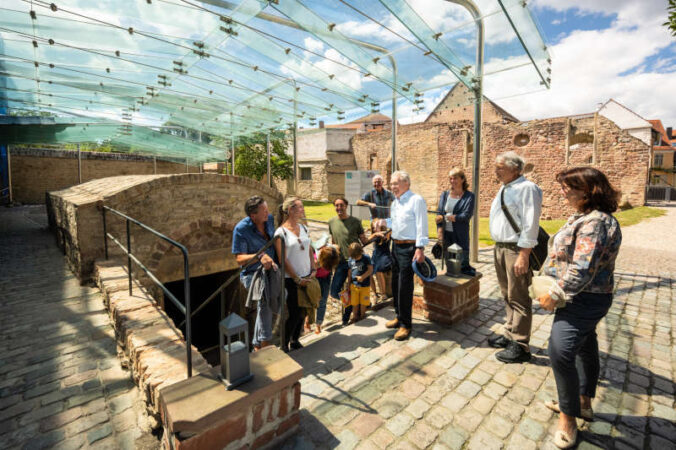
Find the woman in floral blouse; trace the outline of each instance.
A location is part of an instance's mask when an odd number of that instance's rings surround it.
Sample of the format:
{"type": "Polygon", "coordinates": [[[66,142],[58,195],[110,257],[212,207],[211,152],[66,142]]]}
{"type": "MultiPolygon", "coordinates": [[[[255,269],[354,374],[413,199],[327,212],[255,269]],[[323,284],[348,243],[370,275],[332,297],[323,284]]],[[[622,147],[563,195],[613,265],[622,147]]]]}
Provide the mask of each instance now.
{"type": "Polygon", "coordinates": [[[576,417],[592,420],[591,400],[594,396],[600,370],[596,326],[607,313],[612,303],[614,283],[614,266],[622,238],[619,224],[612,214],[617,208],[619,192],[612,187],[603,173],[594,168],[582,167],[567,170],[558,174],[556,178],[567,201],[576,211],[552,239],[545,273],[557,279],[557,287],[537,299],[543,308],[550,311],[554,310],[558,300],[565,301],[565,306],[556,310],[549,343],[549,354],[558,390],[558,401],[546,402],[547,406],[560,414],[554,442],[560,449],[575,446],[577,435],[576,417]]]}

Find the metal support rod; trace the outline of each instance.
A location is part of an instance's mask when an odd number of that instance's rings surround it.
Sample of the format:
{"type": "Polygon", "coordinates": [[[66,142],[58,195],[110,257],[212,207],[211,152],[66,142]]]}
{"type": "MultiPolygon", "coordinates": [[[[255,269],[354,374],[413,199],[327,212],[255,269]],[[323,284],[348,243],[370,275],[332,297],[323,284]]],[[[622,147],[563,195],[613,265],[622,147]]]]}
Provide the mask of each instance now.
{"type": "Polygon", "coordinates": [[[103,227],[104,241],[104,254],[106,261],[109,258],[108,251],[107,228],[106,211],[104,207],[102,210],[103,227]]]}
{"type": "Polygon", "coordinates": [[[267,176],[268,186],[270,187],[272,186],[271,171],[271,151],[270,134],[268,131],[266,138],[267,160],[267,176]]]}
{"type": "Polygon", "coordinates": [[[153,156],[153,173],[156,174],[157,174],[157,160],[156,156],[153,156]]]}
{"type": "Polygon", "coordinates": [[[131,254],[131,250],[130,227],[130,223],[129,219],[126,219],[126,228],[127,242],[128,276],[129,291],[129,295],[132,295],[132,277],[131,254]]]}
{"type": "Polygon", "coordinates": [[[184,259],[184,292],[186,315],[186,330],[185,335],[186,339],[187,361],[187,375],[189,379],[192,375],[192,336],[191,330],[192,326],[190,288],[189,262],[188,253],[184,246],[179,249],[182,251],[184,259]]]}
{"type": "Polygon", "coordinates": [[[13,196],[12,179],[11,158],[11,148],[8,144],[7,149],[7,157],[8,177],[9,199],[10,206],[13,202],[13,196]]]}
{"type": "Polygon", "coordinates": [[[226,291],[222,290],[220,296],[220,308],[221,312],[220,316],[220,320],[223,320],[225,317],[225,311],[226,303],[225,292],[226,291]]]}
{"type": "Polygon", "coordinates": [[[189,173],[189,166],[188,159],[186,156],[185,161],[185,170],[186,168],[185,172],[188,173],[189,173]]]}
{"type": "Polygon", "coordinates": [[[396,62],[393,56],[388,53],[388,57],[392,66],[393,72],[394,82],[392,92],[392,120],[391,131],[392,135],[391,140],[392,140],[391,157],[391,173],[394,173],[396,170],[396,162],[397,130],[397,107],[396,103],[397,97],[396,91],[397,77],[397,72],[398,70],[396,62]]]}
{"type": "Polygon", "coordinates": [[[81,156],[81,150],[79,142],[77,145],[77,149],[78,169],[78,184],[82,184],[82,175],[81,156]]]}
{"type": "Polygon", "coordinates": [[[232,137],[231,140],[231,167],[232,175],[235,175],[235,154],[234,137],[232,137]]]}
{"type": "Polygon", "coordinates": [[[483,95],[482,88],[484,53],[484,29],[482,17],[478,8],[472,0],[446,0],[464,7],[472,16],[475,22],[477,30],[477,41],[475,71],[473,81],[471,88],[474,96],[474,119],[473,172],[472,188],[475,195],[474,211],[471,225],[470,260],[475,263],[478,262],[479,212],[480,170],[480,164],[482,116],[482,101],[483,95]]]}
{"type": "MultiPolygon", "coordinates": [[[[282,286],[281,293],[281,298],[279,314],[281,318],[280,323],[280,348],[284,348],[285,336],[285,330],[286,318],[284,313],[286,312],[286,289],[282,286]]],[[[280,268],[283,280],[285,280],[285,269],[286,249],[286,245],[284,237],[280,235],[280,268]]]]}

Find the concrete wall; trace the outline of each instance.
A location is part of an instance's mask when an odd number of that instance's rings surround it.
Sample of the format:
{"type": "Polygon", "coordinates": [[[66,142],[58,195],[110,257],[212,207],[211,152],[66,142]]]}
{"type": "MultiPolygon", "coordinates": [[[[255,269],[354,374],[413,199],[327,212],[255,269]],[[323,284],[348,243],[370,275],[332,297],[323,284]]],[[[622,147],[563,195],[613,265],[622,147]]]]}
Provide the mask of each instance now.
{"type": "MultiPolygon", "coordinates": [[[[36,149],[28,149],[10,148],[11,164],[12,190],[14,201],[22,203],[41,204],[45,202],[45,193],[66,188],[78,184],[78,168],[77,151],[36,149]]],[[[113,176],[137,174],[154,174],[154,168],[153,157],[114,153],[81,152],[82,182],[113,176]]],[[[176,162],[156,160],[157,174],[186,173],[186,167],[184,161],[176,162]]],[[[189,166],[187,172],[199,172],[198,166],[189,166]]]]}
{"type": "MultiPolygon", "coordinates": [[[[517,123],[484,123],[483,133],[481,171],[480,213],[482,217],[488,216],[490,205],[500,186],[494,174],[494,162],[497,154],[514,149],[535,167],[527,176],[544,190],[543,218],[550,219],[566,218],[571,212],[560,193],[554,175],[565,168],[583,165],[593,165],[606,173],[615,187],[621,190],[625,201],[635,206],[644,205],[650,150],[649,146],[621,130],[611,121],[603,117],[578,119],[561,118],[517,123]],[[520,148],[514,144],[516,135],[528,135],[528,143],[520,148]]],[[[441,191],[447,188],[447,174],[449,169],[456,166],[463,167],[472,185],[472,143],[473,129],[471,121],[461,121],[450,124],[432,123],[405,125],[399,128],[398,167],[409,172],[412,178],[412,189],[424,197],[429,208],[436,206],[441,191]]],[[[373,132],[353,138],[353,147],[358,170],[366,170],[370,155],[377,152],[379,169],[389,179],[390,171],[389,134],[385,132],[373,132]]]]}
{"type": "MultiPolygon", "coordinates": [[[[233,227],[244,217],[243,202],[252,195],[263,195],[272,211],[276,209],[282,199],[279,192],[249,178],[212,174],[185,174],[180,175],[139,175],[104,178],[50,193],[48,207],[50,224],[56,232],[59,244],[63,247],[74,271],[83,281],[91,276],[94,261],[104,257],[103,225],[101,212],[96,206],[104,204],[120,211],[142,222],[186,246],[190,254],[190,276],[195,277],[237,268],[234,256],[230,252],[233,227]]],[[[183,279],[183,257],[178,251],[150,233],[132,225],[132,250],[163,283],[183,279]]],[[[123,242],[126,238],[124,220],[108,212],[108,232],[123,242]]],[[[116,245],[109,241],[109,253],[112,258],[124,255],[116,245]]]]}
{"type": "MultiPolygon", "coordinates": [[[[321,129],[315,129],[299,130],[297,134],[297,154],[299,163],[310,161],[324,160],[327,159],[327,151],[338,152],[350,152],[350,140],[357,132],[351,129],[331,129],[323,128],[321,129]]],[[[292,154],[292,142],[287,148],[288,153],[292,154]]]]}

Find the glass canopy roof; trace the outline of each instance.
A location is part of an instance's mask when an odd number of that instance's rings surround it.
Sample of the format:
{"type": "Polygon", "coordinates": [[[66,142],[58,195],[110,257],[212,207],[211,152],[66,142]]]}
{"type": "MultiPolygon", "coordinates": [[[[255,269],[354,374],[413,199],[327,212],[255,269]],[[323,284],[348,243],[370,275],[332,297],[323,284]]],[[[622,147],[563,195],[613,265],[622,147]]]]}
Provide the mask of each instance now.
{"type": "Polygon", "coordinates": [[[539,30],[524,0],[476,0],[474,4],[484,28],[484,73],[476,75],[477,29],[475,20],[464,6],[470,0],[98,0],[3,0],[0,10],[0,107],[30,115],[49,113],[60,117],[39,124],[5,121],[2,143],[100,142],[109,141],[139,148],[159,155],[184,156],[196,160],[223,159],[223,149],[165,132],[175,126],[228,139],[267,130],[314,126],[321,119],[328,124],[346,122],[375,111],[389,112],[394,97],[402,114],[431,111],[433,94],[458,82],[471,86],[480,76],[484,91],[502,98],[549,87],[550,59],[539,30]]]}

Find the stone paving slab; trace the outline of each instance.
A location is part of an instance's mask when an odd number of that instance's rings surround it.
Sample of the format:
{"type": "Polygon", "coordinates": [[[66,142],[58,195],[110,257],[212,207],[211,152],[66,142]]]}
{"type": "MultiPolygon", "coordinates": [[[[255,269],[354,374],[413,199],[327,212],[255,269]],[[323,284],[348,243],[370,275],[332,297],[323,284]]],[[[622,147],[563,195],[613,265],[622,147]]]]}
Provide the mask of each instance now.
{"type": "MultiPolygon", "coordinates": [[[[398,449],[550,449],[557,416],[543,406],[543,401],[556,397],[555,384],[546,351],[553,315],[537,308],[534,312],[532,340],[533,361],[527,364],[505,365],[494,359],[495,350],[487,346],[487,338],[503,323],[504,309],[492,265],[492,249],[482,249],[477,269],[483,273],[479,311],[463,323],[449,327],[417,320],[411,340],[399,342],[392,340],[393,330],[384,329],[384,322],[394,316],[391,307],[371,314],[365,321],[319,336],[306,337],[309,347],[290,353],[305,369],[301,384],[301,433],[286,442],[283,448],[398,449]]],[[[616,275],[616,296],[611,310],[598,329],[602,371],[597,397],[593,404],[597,421],[583,426],[579,448],[640,449],[675,448],[676,434],[675,390],[676,350],[674,343],[676,331],[676,272],[642,275],[619,270],[616,275]]]]}
{"type": "Polygon", "coordinates": [[[133,383],[129,372],[121,368],[114,334],[99,291],[95,287],[81,286],[70,270],[51,233],[46,230],[46,215],[44,206],[36,207],[0,208],[0,363],[0,448],[108,448],[112,449],[159,448],[159,441],[150,432],[150,424],[141,395],[133,383]]]}

